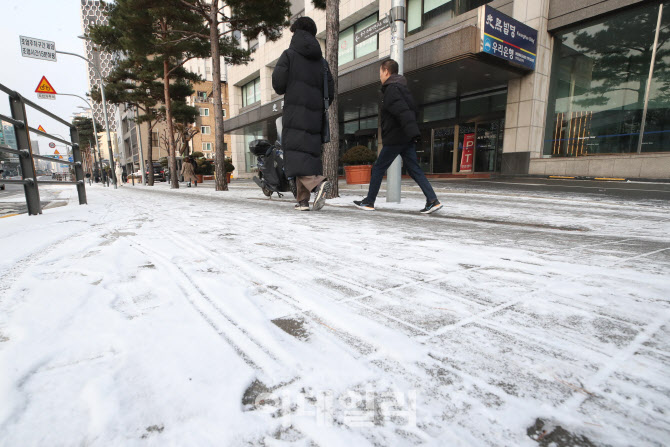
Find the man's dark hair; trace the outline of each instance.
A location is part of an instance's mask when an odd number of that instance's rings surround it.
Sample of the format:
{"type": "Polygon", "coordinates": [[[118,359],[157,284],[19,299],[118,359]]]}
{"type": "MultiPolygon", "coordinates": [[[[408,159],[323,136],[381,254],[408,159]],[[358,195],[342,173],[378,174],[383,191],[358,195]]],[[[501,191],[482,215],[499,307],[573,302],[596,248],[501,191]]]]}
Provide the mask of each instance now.
{"type": "Polygon", "coordinates": [[[397,62],[396,61],[392,59],[388,59],[381,63],[381,67],[385,70],[389,72],[391,74],[398,74],[399,70],[399,66],[397,62]]]}
{"type": "Polygon", "coordinates": [[[305,16],[299,18],[291,25],[290,30],[293,34],[298,30],[303,30],[308,32],[312,35],[315,36],[317,32],[317,27],[314,21],[309,17],[305,16]]]}

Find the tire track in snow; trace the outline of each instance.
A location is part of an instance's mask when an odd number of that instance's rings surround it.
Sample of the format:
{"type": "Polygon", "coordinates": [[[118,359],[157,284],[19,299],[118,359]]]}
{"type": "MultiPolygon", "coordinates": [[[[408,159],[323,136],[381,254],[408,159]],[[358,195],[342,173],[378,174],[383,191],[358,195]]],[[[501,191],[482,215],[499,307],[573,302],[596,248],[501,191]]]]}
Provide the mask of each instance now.
{"type": "Polygon", "coordinates": [[[208,294],[203,291],[200,286],[190,279],[186,273],[179,265],[163,259],[160,253],[140,242],[134,240],[131,246],[168,271],[174,272],[175,276],[181,278],[181,284],[177,282],[178,287],[182,290],[188,302],[206,323],[215,330],[220,337],[233,348],[236,353],[251,367],[265,375],[267,379],[281,377],[283,369],[277,355],[271,352],[217,306],[208,294]],[[195,290],[195,294],[190,290],[195,290]],[[188,284],[185,288],[184,283],[188,284]]]}

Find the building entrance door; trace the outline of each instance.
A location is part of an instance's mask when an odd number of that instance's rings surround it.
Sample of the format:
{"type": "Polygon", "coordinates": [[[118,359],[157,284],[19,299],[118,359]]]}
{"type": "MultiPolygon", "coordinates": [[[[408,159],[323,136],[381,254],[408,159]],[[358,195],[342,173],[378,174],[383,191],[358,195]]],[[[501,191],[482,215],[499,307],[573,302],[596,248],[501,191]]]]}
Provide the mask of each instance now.
{"type": "Polygon", "coordinates": [[[454,146],[455,126],[432,129],[432,155],[431,168],[429,172],[434,173],[452,173],[454,156],[454,146]]]}
{"type": "Polygon", "coordinates": [[[482,122],[477,124],[475,144],[475,152],[474,167],[475,172],[498,172],[500,169],[502,149],[502,143],[504,127],[504,120],[493,120],[495,121],[482,122]]]}
{"type": "Polygon", "coordinates": [[[486,121],[474,121],[452,126],[432,129],[431,142],[432,150],[427,149],[418,155],[423,169],[430,173],[460,173],[462,151],[465,135],[471,134],[475,135],[475,145],[473,171],[478,173],[499,172],[501,165],[504,124],[504,118],[486,121]],[[430,166],[427,165],[430,159],[430,166]]]}

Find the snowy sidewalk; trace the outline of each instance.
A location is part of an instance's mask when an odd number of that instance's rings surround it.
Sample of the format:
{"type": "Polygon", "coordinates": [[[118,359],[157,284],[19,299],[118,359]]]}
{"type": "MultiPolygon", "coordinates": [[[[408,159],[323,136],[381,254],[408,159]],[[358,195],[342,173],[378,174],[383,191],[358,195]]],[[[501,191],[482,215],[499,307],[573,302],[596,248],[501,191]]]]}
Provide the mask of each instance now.
{"type": "MultiPolygon", "coordinates": [[[[210,188],[124,187],[117,191],[96,185],[87,189],[89,206],[70,205],[44,211],[43,216],[16,216],[0,220],[0,446],[120,445],[239,446],[430,446],[665,445],[670,435],[670,204],[586,200],[578,195],[569,198],[449,191],[447,186],[439,193],[446,209],[434,216],[417,215],[423,196],[409,192],[401,205],[388,205],[380,199],[378,212],[361,212],[350,206],[353,195],[333,200],[322,212],[297,213],[289,200],[266,200],[258,189],[243,183],[222,194],[210,188]]],[[[64,188],[60,199],[75,191],[64,188]]]]}

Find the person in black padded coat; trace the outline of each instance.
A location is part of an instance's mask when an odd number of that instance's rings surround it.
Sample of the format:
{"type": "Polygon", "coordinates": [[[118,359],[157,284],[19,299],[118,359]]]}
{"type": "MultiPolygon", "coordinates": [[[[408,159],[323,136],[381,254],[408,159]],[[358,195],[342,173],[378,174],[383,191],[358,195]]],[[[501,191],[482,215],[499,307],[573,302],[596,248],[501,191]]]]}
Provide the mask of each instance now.
{"type": "Polygon", "coordinates": [[[431,185],[419,165],[415,146],[420,137],[420,133],[417,121],[417,107],[407,86],[407,81],[405,77],[399,74],[399,65],[394,59],[388,59],[380,64],[380,80],[382,84],[380,109],[381,128],[383,147],[372,169],[368,195],[362,200],[353,202],[357,207],[366,210],[374,210],[374,204],[381,185],[384,174],[396,158],[400,156],[409,175],[420,187],[426,198],[426,205],[420,212],[424,214],[430,214],[442,208],[431,185]]]}
{"type": "Polygon", "coordinates": [[[312,209],[318,211],[324,207],[325,197],[330,190],[330,182],[323,175],[322,156],[322,131],[324,104],[324,98],[327,97],[330,103],[334,95],[334,82],[328,65],[323,58],[320,45],[315,37],[317,30],[315,22],[310,17],[300,17],[289,29],[294,33],[289,48],[282,53],[272,75],[272,84],[276,94],[284,94],[283,127],[281,139],[284,156],[285,172],[288,177],[295,177],[297,189],[297,210],[309,212],[309,201],[312,192],[316,193],[312,209]],[[324,92],[324,70],[327,77],[328,92],[324,92]]]}

